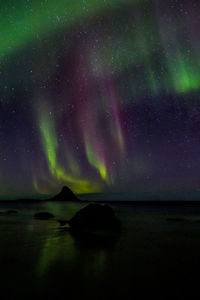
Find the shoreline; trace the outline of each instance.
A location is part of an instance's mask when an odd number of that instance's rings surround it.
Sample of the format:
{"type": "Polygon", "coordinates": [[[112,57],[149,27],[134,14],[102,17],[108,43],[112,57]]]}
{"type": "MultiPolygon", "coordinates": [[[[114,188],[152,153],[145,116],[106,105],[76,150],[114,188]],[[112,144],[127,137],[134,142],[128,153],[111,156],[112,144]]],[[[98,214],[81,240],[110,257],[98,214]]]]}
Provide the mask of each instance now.
{"type": "Polygon", "coordinates": [[[16,200],[0,200],[0,204],[6,204],[23,203],[21,204],[44,203],[49,202],[54,203],[78,203],[82,204],[87,203],[85,204],[93,203],[104,204],[113,205],[111,204],[119,205],[144,206],[195,206],[200,206],[200,200],[154,200],[156,201],[148,200],[137,200],[139,201],[133,200],[134,201],[128,200],[83,200],[79,199],[75,200],[60,200],[62,201],[56,200],[56,201],[52,199],[20,199],[16,200]]]}

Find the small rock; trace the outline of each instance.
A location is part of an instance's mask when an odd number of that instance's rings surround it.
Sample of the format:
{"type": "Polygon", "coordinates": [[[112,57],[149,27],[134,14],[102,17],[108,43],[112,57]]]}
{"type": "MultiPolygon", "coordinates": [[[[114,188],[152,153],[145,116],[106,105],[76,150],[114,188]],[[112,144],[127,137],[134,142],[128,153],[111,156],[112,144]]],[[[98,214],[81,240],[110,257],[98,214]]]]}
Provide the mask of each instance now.
{"type": "Polygon", "coordinates": [[[70,221],[62,220],[58,220],[58,221],[60,225],[60,226],[64,226],[70,223],[68,222],[70,221]]]}
{"type": "Polygon", "coordinates": [[[175,222],[187,222],[187,219],[181,218],[175,218],[171,217],[173,218],[169,218],[165,219],[168,221],[175,222]]]}
{"type": "Polygon", "coordinates": [[[0,211],[0,215],[14,215],[18,214],[18,211],[16,210],[8,210],[6,211],[0,211]]]}

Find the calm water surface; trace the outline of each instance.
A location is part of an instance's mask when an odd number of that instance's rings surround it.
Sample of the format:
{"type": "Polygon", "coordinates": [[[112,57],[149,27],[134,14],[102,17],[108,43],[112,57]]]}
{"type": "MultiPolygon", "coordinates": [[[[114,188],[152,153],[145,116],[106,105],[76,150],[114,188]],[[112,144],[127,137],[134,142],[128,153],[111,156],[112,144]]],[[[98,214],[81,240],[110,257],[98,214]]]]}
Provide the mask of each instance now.
{"type": "Polygon", "coordinates": [[[122,205],[112,205],[122,223],[122,229],[120,233],[112,232],[93,232],[75,236],[66,228],[62,230],[57,220],[62,219],[68,220],[85,204],[77,203],[63,203],[42,202],[31,204],[10,204],[0,203],[0,211],[16,209],[20,212],[16,215],[0,215],[0,256],[1,278],[1,293],[7,296],[3,299],[53,299],[68,299],[72,293],[74,299],[86,298],[91,299],[157,299],[171,298],[170,294],[179,295],[177,299],[183,299],[180,295],[189,293],[191,299],[193,294],[198,286],[198,275],[200,268],[200,206],[171,207],[122,205]],[[49,211],[55,215],[55,219],[47,221],[37,220],[33,218],[34,213],[39,211],[49,211]]]}

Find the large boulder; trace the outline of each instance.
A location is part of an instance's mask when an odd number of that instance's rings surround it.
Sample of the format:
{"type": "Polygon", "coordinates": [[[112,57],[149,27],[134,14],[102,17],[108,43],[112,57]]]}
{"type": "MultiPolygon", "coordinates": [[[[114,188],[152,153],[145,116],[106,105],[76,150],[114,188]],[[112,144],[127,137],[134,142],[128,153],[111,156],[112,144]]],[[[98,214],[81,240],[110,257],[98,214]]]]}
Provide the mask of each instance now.
{"type": "Polygon", "coordinates": [[[77,230],[94,229],[119,229],[120,227],[120,222],[115,215],[114,211],[113,210],[110,206],[106,205],[96,204],[89,204],[76,213],[74,217],[69,221],[70,228],[73,230],[77,230]]]}
{"type": "Polygon", "coordinates": [[[74,194],[68,187],[64,186],[61,191],[61,192],[54,196],[51,200],[56,201],[77,201],[78,199],[74,194]]]}

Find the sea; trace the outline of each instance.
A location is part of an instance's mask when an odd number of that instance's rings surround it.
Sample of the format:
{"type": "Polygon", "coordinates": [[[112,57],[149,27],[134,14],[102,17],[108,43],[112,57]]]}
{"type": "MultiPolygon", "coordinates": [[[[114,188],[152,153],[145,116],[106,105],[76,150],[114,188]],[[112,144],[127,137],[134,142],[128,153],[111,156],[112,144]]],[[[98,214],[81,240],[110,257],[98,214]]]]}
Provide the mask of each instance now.
{"type": "Polygon", "coordinates": [[[160,204],[109,203],[122,223],[121,231],[97,231],[93,230],[78,234],[72,233],[67,226],[60,226],[59,220],[69,220],[75,213],[88,204],[84,202],[60,202],[44,201],[21,203],[8,201],[0,203],[0,272],[1,276],[0,287],[1,299],[157,299],[195,299],[196,292],[199,292],[200,250],[200,204],[181,203],[176,205],[160,204]],[[39,220],[34,218],[34,213],[48,210],[56,216],[50,220],[39,220]],[[8,215],[7,210],[17,210],[8,215]]]}

